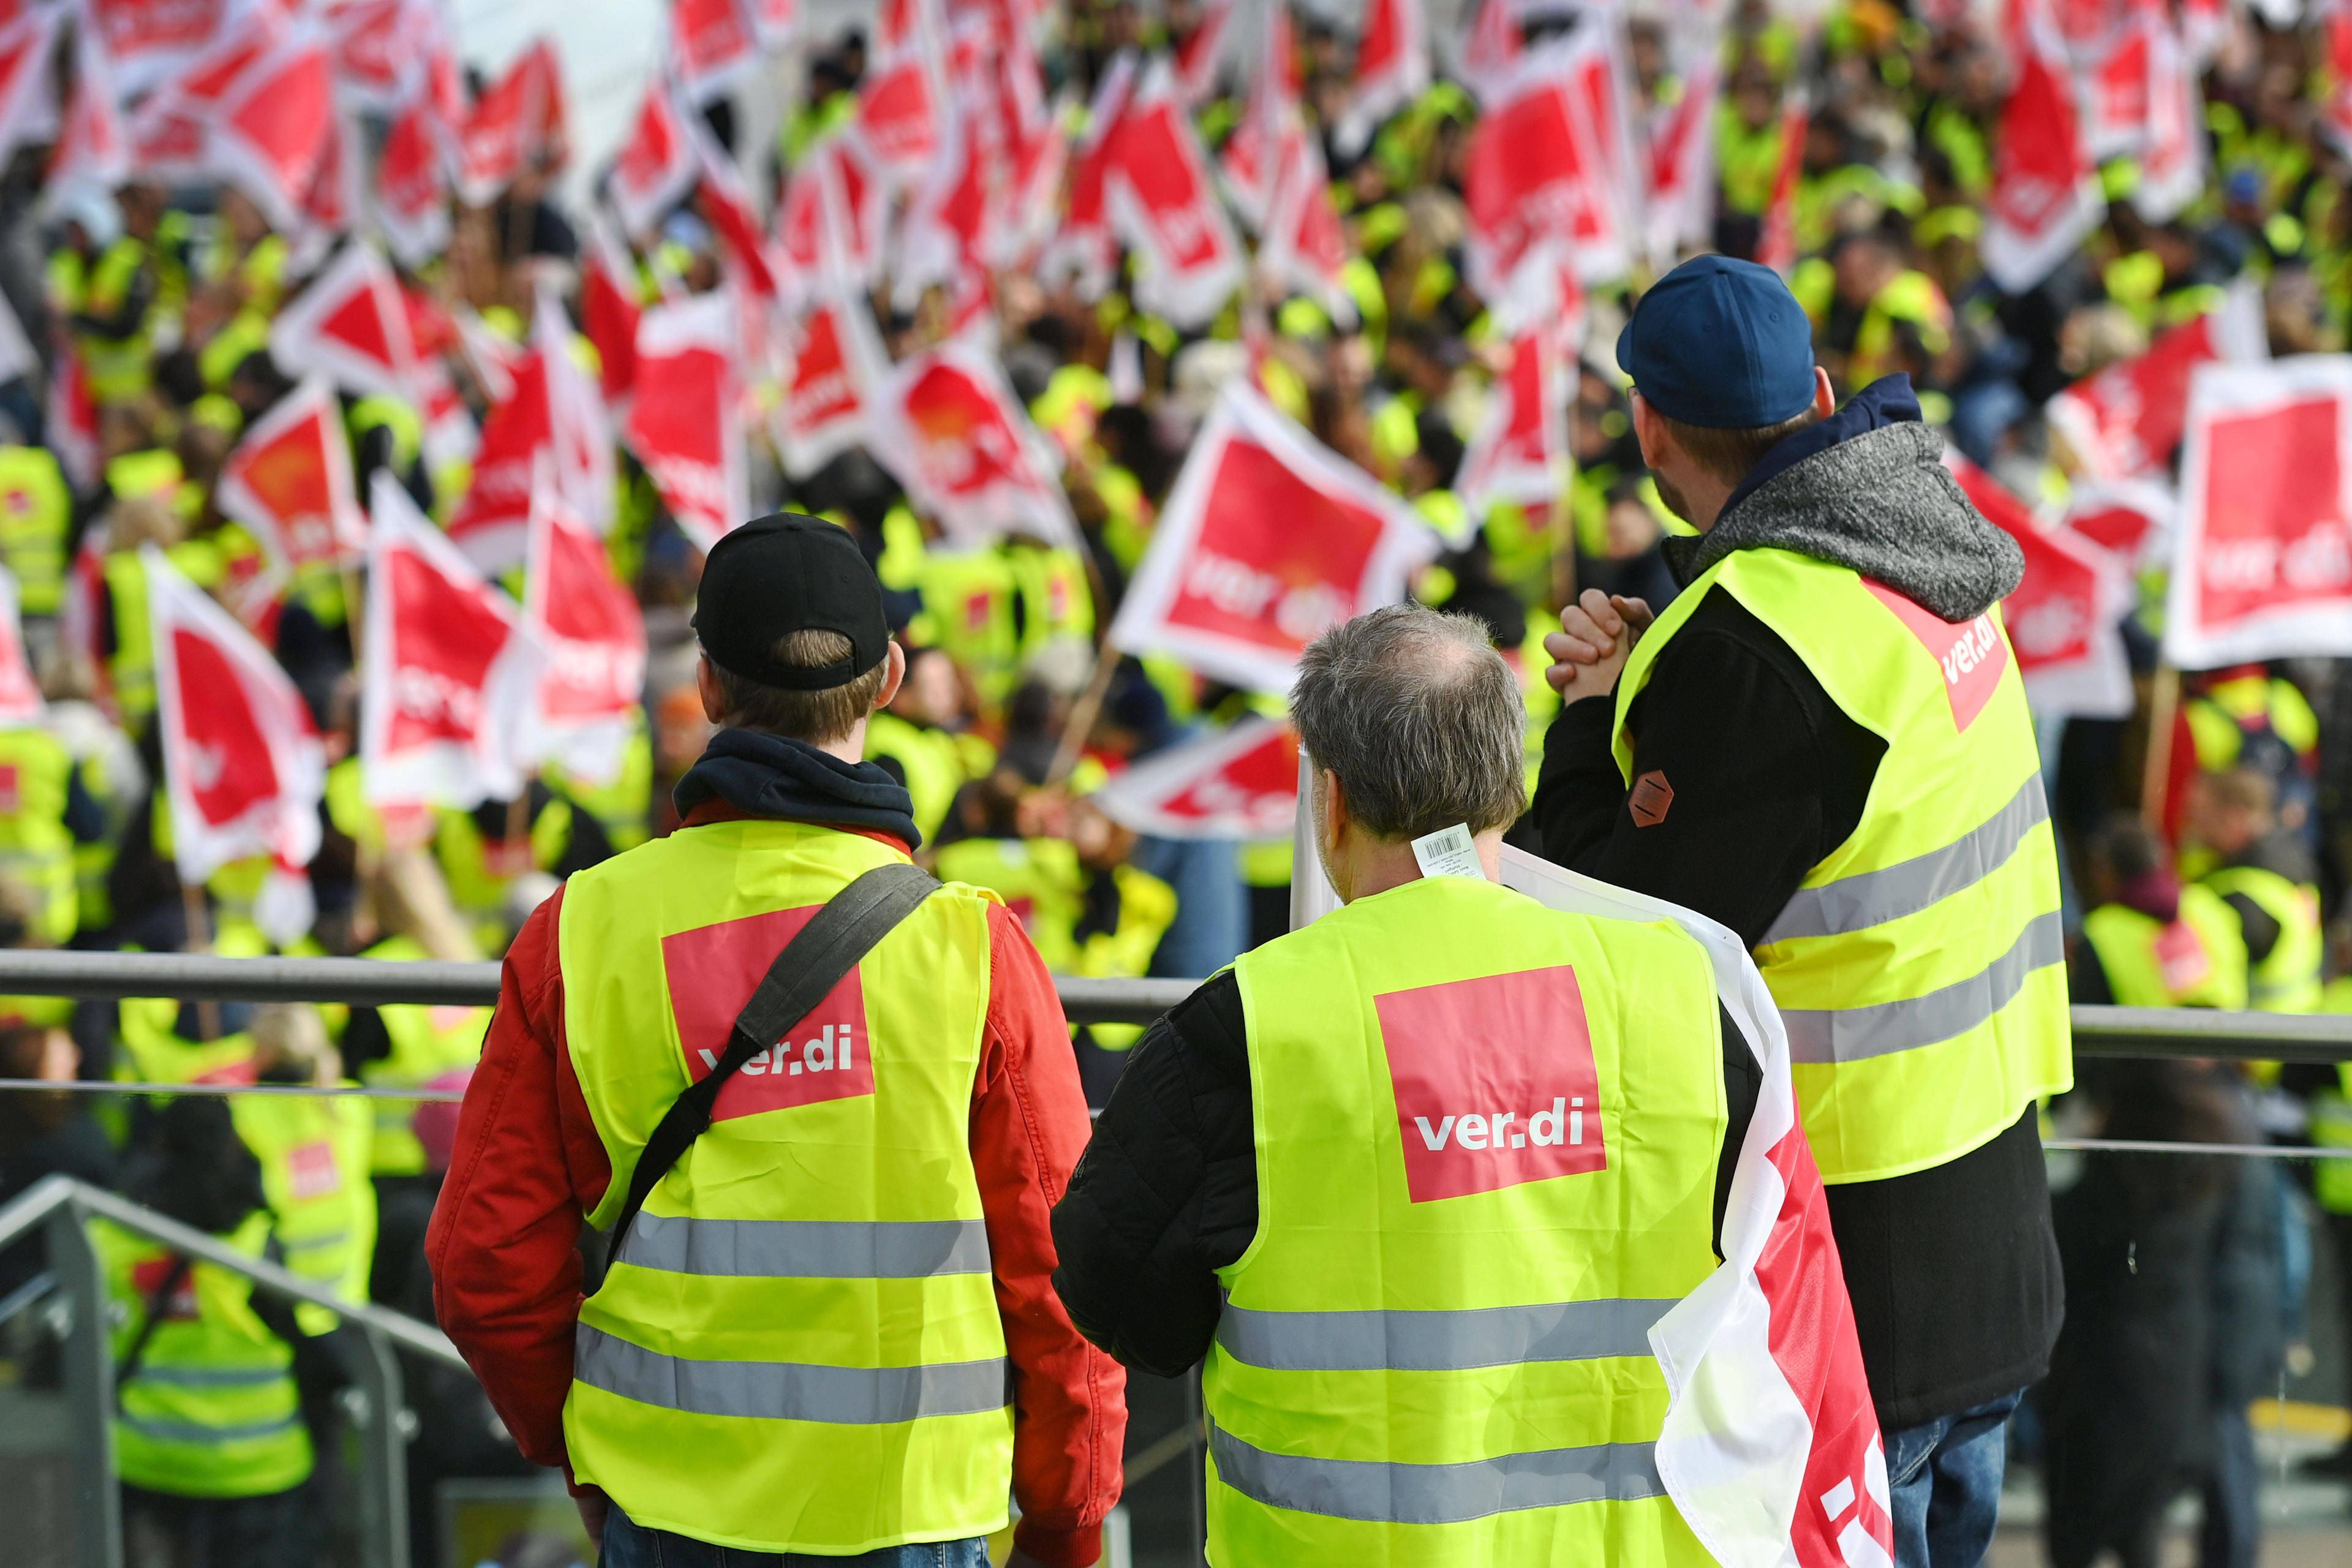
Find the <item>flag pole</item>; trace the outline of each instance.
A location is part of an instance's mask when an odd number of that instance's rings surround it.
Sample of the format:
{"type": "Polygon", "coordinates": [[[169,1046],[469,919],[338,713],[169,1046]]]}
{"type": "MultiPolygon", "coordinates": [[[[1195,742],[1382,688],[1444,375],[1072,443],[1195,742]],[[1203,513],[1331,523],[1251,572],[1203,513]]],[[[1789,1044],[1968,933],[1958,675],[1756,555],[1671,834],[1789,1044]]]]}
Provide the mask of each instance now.
{"type": "Polygon", "coordinates": [[[2161,832],[2165,812],[2165,793],[2171,768],[2172,740],[2179,703],[2180,679],[2178,668],[2159,659],[2153,678],[2150,725],[2145,753],[2141,796],[2142,821],[2161,832]]]}
{"type": "MultiPolygon", "coordinates": [[[[185,945],[192,953],[210,953],[214,946],[205,893],[201,885],[193,885],[183,880],[181,887],[186,931],[185,945]]],[[[206,997],[196,1002],[199,1034],[205,1043],[221,1037],[221,1016],[217,1001],[206,997]]]]}

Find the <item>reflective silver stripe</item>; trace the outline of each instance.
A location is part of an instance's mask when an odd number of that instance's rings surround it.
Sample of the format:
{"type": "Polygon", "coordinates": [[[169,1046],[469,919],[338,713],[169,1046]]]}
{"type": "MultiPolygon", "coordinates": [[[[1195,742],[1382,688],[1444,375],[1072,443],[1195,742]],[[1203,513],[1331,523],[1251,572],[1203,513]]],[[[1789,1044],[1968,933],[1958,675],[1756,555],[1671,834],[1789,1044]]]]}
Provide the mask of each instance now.
{"type": "Polygon", "coordinates": [[[289,1368],[155,1365],[142,1364],[136,1370],[132,1381],[178,1386],[208,1387],[259,1386],[268,1384],[290,1377],[289,1368]]]}
{"type": "Polygon", "coordinates": [[[2027,834],[2048,818],[2049,811],[2040,775],[2034,774],[1994,816],[1948,846],[1896,864],[1797,891],[1765,934],[1761,945],[1802,938],[1853,932],[1916,913],[1990,876],[2010,859],[2027,834]]]}
{"type": "Polygon", "coordinates": [[[1008,1402],[1006,1361],[999,1358],[967,1363],[872,1369],[771,1362],[705,1361],[664,1355],[582,1323],[575,1341],[575,1375],[581,1382],[626,1399],[695,1414],[854,1425],[894,1424],[926,1417],[1000,1411],[1008,1402]]]}
{"type": "Polygon", "coordinates": [[[125,1415],[119,1418],[126,1428],[156,1441],[205,1445],[220,1445],[276,1436],[299,1426],[299,1415],[272,1421],[220,1426],[193,1423],[153,1419],[125,1415]]]}
{"type": "Polygon", "coordinates": [[[1851,1008],[1821,1010],[1781,1009],[1794,1062],[1816,1064],[1848,1063],[1936,1044],[1957,1037],[1984,1023],[2014,998],[2032,972],[2063,962],[2064,952],[2061,916],[2054,910],[2030,921],[2011,948],[1978,973],[1921,997],[1851,1008]]]}
{"type": "Polygon", "coordinates": [[[1291,1371],[1338,1370],[1449,1371],[1533,1363],[1653,1355],[1647,1330],[1675,1304],[1673,1300],[1611,1300],[1458,1310],[1273,1311],[1224,1306],[1216,1337],[1224,1352],[1252,1366],[1291,1371]]]}
{"type": "Polygon", "coordinates": [[[1463,1463],[1427,1465],[1299,1458],[1255,1447],[1212,1424],[1209,1439],[1219,1481],[1263,1505],[1318,1515],[1385,1523],[1441,1524],[1466,1522],[1509,1511],[1612,1500],[1633,1500],[1664,1494],[1652,1443],[1622,1443],[1519,1453],[1463,1463]]]}
{"type": "Polygon", "coordinates": [[[851,1279],[908,1279],[990,1272],[991,1259],[984,1222],[977,1219],[912,1222],[852,1222],[699,1219],[638,1213],[619,1260],[641,1268],[704,1276],[851,1279]]]}
{"type": "Polygon", "coordinates": [[[292,1239],[279,1238],[281,1249],[289,1256],[299,1253],[346,1245],[350,1237],[349,1230],[340,1230],[313,1237],[292,1239]]]}

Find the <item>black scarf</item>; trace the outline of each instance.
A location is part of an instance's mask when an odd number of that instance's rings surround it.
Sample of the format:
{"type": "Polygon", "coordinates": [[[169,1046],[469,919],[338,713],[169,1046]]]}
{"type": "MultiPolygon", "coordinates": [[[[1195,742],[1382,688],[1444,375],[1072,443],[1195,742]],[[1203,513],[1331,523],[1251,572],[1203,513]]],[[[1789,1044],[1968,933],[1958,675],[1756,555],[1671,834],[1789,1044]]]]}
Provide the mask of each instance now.
{"type": "Polygon", "coordinates": [[[719,731],[675,788],[673,798],[681,818],[713,797],[752,817],[799,821],[887,833],[912,848],[921,844],[908,791],[876,763],[847,763],[803,742],[754,731],[730,728],[719,731]]]}

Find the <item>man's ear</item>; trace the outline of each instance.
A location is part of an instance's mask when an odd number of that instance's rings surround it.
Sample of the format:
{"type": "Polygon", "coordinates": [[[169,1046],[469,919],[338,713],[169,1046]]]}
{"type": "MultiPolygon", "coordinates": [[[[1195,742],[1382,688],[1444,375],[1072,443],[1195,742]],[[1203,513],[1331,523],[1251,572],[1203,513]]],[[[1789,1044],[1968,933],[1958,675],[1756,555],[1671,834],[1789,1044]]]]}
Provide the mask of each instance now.
{"type": "Polygon", "coordinates": [[[703,653],[698,657],[697,687],[706,719],[714,725],[723,725],[725,704],[716,671],[708,655],[703,653]]]}
{"type": "Polygon", "coordinates": [[[1344,790],[1335,772],[1318,766],[1315,773],[1321,795],[1320,808],[1315,819],[1320,847],[1328,855],[1336,856],[1347,820],[1344,790]]]}
{"type": "Polygon", "coordinates": [[[907,657],[903,647],[894,637],[888,641],[886,660],[887,668],[883,683],[877,691],[874,705],[876,711],[887,707],[898,692],[904,681],[907,670],[907,657]]]}
{"type": "Polygon", "coordinates": [[[1828,371],[1816,364],[1815,371],[1815,389],[1812,407],[1817,416],[1826,419],[1836,412],[1836,402],[1834,391],[1828,371]]]}
{"type": "Polygon", "coordinates": [[[1628,395],[1635,435],[1645,466],[1654,471],[1671,453],[1672,439],[1660,417],[1638,393],[1628,395]]]}

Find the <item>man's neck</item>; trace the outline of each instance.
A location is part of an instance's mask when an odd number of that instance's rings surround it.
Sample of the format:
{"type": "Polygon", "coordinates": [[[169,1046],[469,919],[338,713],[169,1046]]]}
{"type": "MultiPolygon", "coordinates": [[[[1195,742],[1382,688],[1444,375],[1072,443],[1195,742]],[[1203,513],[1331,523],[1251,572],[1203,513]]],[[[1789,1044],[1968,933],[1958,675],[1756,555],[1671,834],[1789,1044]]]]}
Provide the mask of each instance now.
{"type": "MultiPolygon", "coordinates": [[[[1351,886],[1344,902],[1352,902],[1424,878],[1410,841],[1385,840],[1363,845],[1351,858],[1351,886]]],[[[1497,830],[1475,836],[1473,842],[1486,880],[1500,882],[1499,854],[1503,835],[1497,830]]]]}

